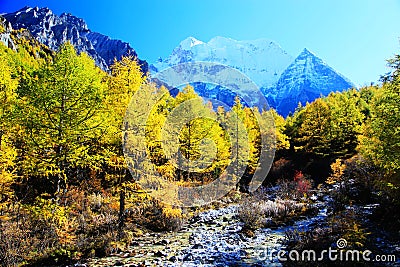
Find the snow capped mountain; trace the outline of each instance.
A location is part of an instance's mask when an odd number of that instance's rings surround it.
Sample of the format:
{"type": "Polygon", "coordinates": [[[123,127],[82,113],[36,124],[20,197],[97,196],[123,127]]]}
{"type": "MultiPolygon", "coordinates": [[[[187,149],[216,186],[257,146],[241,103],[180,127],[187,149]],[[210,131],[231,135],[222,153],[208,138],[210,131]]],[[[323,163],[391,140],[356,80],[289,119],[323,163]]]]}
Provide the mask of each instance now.
{"type": "Polygon", "coordinates": [[[269,87],[276,83],[280,75],[292,61],[294,59],[289,55],[277,44],[267,39],[261,39],[250,41],[238,41],[228,38],[218,36],[205,43],[193,37],[189,37],[184,40],[173,50],[171,55],[167,59],[163,60],[162,59],[155,63],[150,67],[153,71],[157,72],[166,68],[172,66],[182,63],[197,61],[204,61],[224,64],[239,70],[248,76],[260,87],[269,87]]]}
{"type": "MultiPolygon", "coordinates": [[[[127,43],[119,40],[113,40],[102,34],[90,31],[85,21],[70,14],[64,13],[59,16],[55,15],[49,8],[37,8],[25,7],[16,12],[2,15],[12,26],[15,29],[25,28],[40,42],[48,46],[50,49],[55,50],[63,43],[68,41],[72,43],[78,52],[85,52],[95,60],[96,64],[104,70],[108,70],[109,66],[113,63],[114,58],[119,59],[124,55],[131,55],[137,58],[137,55],[133,48],[127,43]]],[[[138,59],[143,71],[147,72],[147,62],[138,59]]]]}
{"type": "MultiPolygon", "coordinates": [[[[334,70],[319,58],[305,48],[295,60],[275,42],[265,39],[245,41],[238,41],[228,38],[217,36],[206,43],[189,36],[179,44],[165,60],[161,59],[149,66],[153,74],[172,66],[183,63],[201,61],[220,63],[236,69],[245,74],[258,85],[269,102],[270,106],[274,107],[280,114],[285,116],[294,111],[300,101],[304,106],[305,102],[310,102],[319,97],[328,95],[331,91],[341,91],[355,86],[349,80],[334,70]]],[[[195,83],[195,90],[204,97],[213,97],[228,104],[233,104],[234,94],[219,86],[203,85],[195,83]]]]}
{"type": "Polygon", "coordinates": [[[185,50],[189,50],[194,46],[204,44],[202,41],[195,39],[197,38],[192,37],[188,37],[180,43],[180,47],[185,50]]]}
{"type": "MultiPolygon", "coordinates": [[[[269,102],[279,113],[285,116],[296,109],[299,102],[303,104],[313,101],[317,97],[328,95],[331,91],[341,91],[355,86],[349,80],[337,72],[305,48],[295,59],[285,51],[276,42],[266,39],[239,41],[224,37],[218,36],[206,42],[201,41],[193,37],[189,37],[180,42],[167,58],[161,59],[149,66],[153,74],[170,67],[183,63],[204,61],[222,64],[238,70],[248,76],[260,89],[269,102]]],[[[131,55],[137,57],[135,50],[127,43],[119,40],[114,40],[102,34],[90,31],[85,21],[70,14],[64,13],[59,16],[54,14],[49,8],[26,7],[16,12],[2,15],[7,21],[1,21],[6,31],[0,35],[0,41],[14,49],[15,45],[10,36],[12,29],[26,28],[36,40],[54,50],[67,41],[71,42],[79,52],[85,52],[95,60],[96,64],[104,70],[108,70],[115,58],[119,60],[123,55],[131,55]]],[[[197,92],[202,96],[221,101],[232,106],[236,94],[223,87],[207,84],[195,83],[194,85],[197,92]]],[[[254,98],[260,98],[257,94],[253,94],[240,87],[238,91],[254,98]]],[[[148,69],[147,62],[139,59],[142,70],[146,73],[148,69]]],[[[257,105],[259,99],[252,99],[249,105],[257,105]]]]}
{"type": "Polygon", "coordinates": [[[333,91],[341,91],[355,86],[349,80],[334,70],[319,58],[305,48],[294,61],[282,74],[277,83],[277,85],[268,92],[268,89],[265,93],[271,105],[275,107],[282,115],[286,115],[295,110],[295,109],[300,101],[303,106],[306,102],[310,102],[321,96],[326,96],[333,91]]]}

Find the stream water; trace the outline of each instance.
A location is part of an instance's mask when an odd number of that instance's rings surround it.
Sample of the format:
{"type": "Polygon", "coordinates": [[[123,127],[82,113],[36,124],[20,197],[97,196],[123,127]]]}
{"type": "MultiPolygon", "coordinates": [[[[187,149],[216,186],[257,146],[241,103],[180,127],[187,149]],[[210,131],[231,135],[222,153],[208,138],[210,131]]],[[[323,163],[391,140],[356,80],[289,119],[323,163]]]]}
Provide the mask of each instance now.
{"type": "Polygon", "coordinates": [[[197,216],[185,227],[174,233],[148,233],[142,237],[135,240],[127,250],[116,255],[104,258],[94,258],[87,262],[85,266],[206,266],[282,266],[276,257],[271,257],[272,253],[284,249],[283,244],[285,232],[294,229],[307,230],[313,224],[321,222],[326,219],[327,213],[324,203],[316,204],[319,210],[318,216],[300,219],[290,226],[284,226],[273,228],[262,228],[255,231],[253,237],[247,237],[241,232],[243,224],[238,220],[236,215],[237,205],[232,205],[224,208],[202,212],[197,216]]]}

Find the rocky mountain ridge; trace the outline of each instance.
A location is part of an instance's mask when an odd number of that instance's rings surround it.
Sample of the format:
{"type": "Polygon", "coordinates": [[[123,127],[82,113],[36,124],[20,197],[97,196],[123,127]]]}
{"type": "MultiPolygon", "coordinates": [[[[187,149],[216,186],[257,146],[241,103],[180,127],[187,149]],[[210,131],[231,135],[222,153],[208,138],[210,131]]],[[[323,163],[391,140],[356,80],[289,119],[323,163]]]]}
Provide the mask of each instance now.
{"type": "MultiPolygon", "coordinates": [[[[11,25],[12,28],[17,30],[22,28],[26,29],[41,43],[47,45],[50,49],[55,50],[63,43],[68,41],[72,43],[78,52],[85,52],[94,59],[97,65],[104,70],[108,71],[110,66],[114,61],[114,59],[120,60],[122,56],[130,55],[137,59],[138,56],[134,49],[127,43],[120,40],[115,40],[102,34],[91,31],[85,21],[68,13],[64,13],[59,16],[55,14],[47,7],[42,8],[36,7],[25,7],[15,12],[2,15],[11,25]]],[[[145,74],[148,69],[147,62],[138,58],[138,61],[141,67],[145,74]]]]}

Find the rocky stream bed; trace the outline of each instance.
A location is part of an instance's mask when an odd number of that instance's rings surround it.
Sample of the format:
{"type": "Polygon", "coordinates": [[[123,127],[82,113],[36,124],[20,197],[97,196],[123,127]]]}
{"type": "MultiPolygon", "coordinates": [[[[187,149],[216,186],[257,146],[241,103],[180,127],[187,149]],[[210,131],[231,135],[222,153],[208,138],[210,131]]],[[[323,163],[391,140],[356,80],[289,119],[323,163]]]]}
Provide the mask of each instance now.
{"type": "Polygon", "coordinates": [[[203,212],[196,216],[184,227],[180,231],[172,233],[147,233],[133,242],[129,248],[122,252],[105,258],[93,258],[81,266],[153,266],[281,266],[280,262],[275,258],[268,256],[270,252],[284,249],[283,244],[285,232],[294,229],[301,229],[305,230],[315,224],[325,220],[328,212],[323,202],[314,204],[319,210],[318,215],[311,217],[305,217],[298,220],[291,225],[279,226],[271,228],[262,228],[255,231],[253,237],[249,237],[242,233],[243,224],[237,219],[237,205],[233,204],[227,207],[203,212]]]}

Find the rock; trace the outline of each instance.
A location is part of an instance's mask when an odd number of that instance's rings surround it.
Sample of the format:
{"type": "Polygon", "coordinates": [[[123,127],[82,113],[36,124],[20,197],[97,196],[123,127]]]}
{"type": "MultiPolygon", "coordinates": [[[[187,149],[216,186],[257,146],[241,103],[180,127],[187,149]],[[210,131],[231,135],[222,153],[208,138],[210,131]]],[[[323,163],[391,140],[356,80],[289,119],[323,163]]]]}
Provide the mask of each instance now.
{"type": "Polygon", "coordinates": [[[201,244],[197,244],[199,243],[195,244],[194,244],[191,249],[202,249],[205,247],[201,244]]]}
{"type": "Polygon", "coordinates": [[[242,257],[244,257],[248,255],[248,251],[247,253],[246,251],[241,249],[241,250],[238,251],[238,254],[242,257]]]}
{"type": "Polygon", "coordinates": [[[131,242],[131,246],[140,246],[140,243],[136,241],[132,241],[134,242],[131,242]]]}
{"type": "Polygon", "coordinates": [[[249,229],[245,228],[247,229],[242,229],[243,234],[246,236],[251,238],[255,236],[255,234],[253,230],[249,229]]]}
{"type": "Polygon", "coordinates": [[[215,258],[213,257],[209,257],[206,259],[208,263],[214,263],[215,262],[215,258]]]}
{"type": "Polygon", "coordinates": [[[155,243],[155,245],[166,245],[170,244],[170,240],[168,239],[163,239],[155,243]]]}
{"type": "Polygon", "coordinates": [[[187,254],[183,257],[183,261],[192,261],[193,260],[193,256],[190,252],[189,254],[187,254]]]}
{"type": "Polygon", "coordinates": [[[266,223],[266,224],[269,228],[274,229],[278,228],[279,225],[273,220],[268,220],[266,223]]]}
{"type": "Polygon", "coordinates": [[[135,257],[137,254],[137,252],[135,251],[129,251],[129,256],[127,257],[135,257]]]}
{"type": "Polygon", "coordinates": [[[123,266],[124,264],[120,261],[119,260],[115,262],[114,265],[115,266],[123,266]]]}
{"type": "Polygon", "coordinates": [[[167,255],[167,253],[163,251],[158,251],[154,253],[154,256],[159,257],[166,257],[167,255]]]}
{"type": "Polygon", "coordinates": [[[169,261],[174,262],[176,262],[178,260],[176,256],[173,256],[169,258],[169,261]]]}

